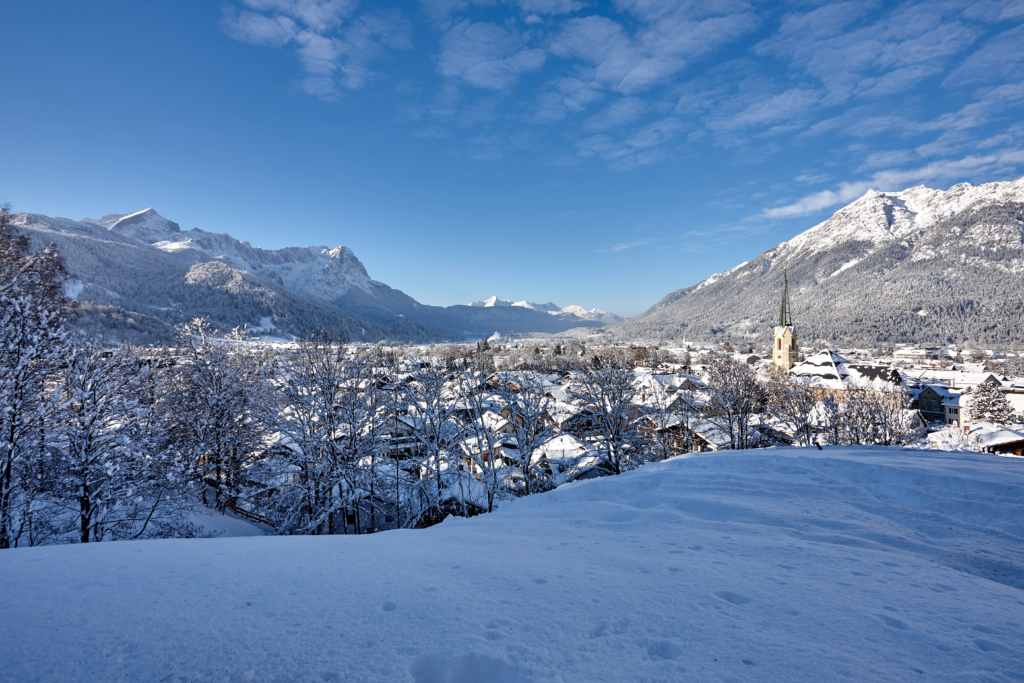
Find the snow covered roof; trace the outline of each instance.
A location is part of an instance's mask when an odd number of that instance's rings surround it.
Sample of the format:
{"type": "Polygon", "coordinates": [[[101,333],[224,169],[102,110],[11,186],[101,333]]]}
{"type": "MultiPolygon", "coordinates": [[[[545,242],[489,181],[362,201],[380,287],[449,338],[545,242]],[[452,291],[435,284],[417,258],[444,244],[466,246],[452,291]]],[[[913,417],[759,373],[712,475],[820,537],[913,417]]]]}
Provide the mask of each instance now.
{"type": "Polygon", "coordinates": [[[561,434],[542,445],[534,451],[531,461],[536,462],[542,459],[553,461],[575,460],[581,456],[590,453],[591,448],[571,435],[567,434],[561,434]]]}
{"type": "Polygon", "coordinates": [[[1003,426],[989,423],[980,423],[969,428],[968,434],[973,442],[979,447],[985,449],[1003,446],[1020,442],[1024,444],[1024,431],[1013,430],[1003,426]]]}
{"type": "Polygon", "coordinates": [[[831,350],[824,350],[807,358],[793,367],[789,372],[804,379],[812,386],[829,389],[840,390],[850,387],[862,387],[877,386],[893,383],[899,377],[890,366],[882,364],[866,363],[852,363],[846,358],[831,350]]]}

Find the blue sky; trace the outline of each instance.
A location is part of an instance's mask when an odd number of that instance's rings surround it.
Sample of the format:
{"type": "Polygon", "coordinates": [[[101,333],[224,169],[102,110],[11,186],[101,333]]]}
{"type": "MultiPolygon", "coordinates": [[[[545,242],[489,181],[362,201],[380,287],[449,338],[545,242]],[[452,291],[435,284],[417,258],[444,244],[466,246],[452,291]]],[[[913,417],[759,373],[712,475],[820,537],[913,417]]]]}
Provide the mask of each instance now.
{"type": "Polygon", "coordinates": [[[491,296],[597,307],[633,316],[667,293],[748,259],[822,220],[865,192],[1017,178],[1024,170],[1024,0],[997,2],[848,3],[639,0],[422,0],[418,2],[335,0],[9,1],[1,3],[0,196],[19,210],[78,218],[153,208],[183,226],[229,233],[264,248],[309,244],[350,245],[374,277],[426,303],[448,305],[491,296]]]}

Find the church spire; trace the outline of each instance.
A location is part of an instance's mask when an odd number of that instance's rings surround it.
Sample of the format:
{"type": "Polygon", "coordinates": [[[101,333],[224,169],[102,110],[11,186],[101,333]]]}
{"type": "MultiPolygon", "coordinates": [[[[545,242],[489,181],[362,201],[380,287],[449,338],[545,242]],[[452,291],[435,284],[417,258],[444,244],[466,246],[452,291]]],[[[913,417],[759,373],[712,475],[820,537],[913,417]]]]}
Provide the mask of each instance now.
{"type": "Polygon", "coordinates": [[[784,268],[784,283],[781,308],[779,323],[780,328],[790,326],[790,321],[788,307],[788,278],[786,270],[784,268]]]}

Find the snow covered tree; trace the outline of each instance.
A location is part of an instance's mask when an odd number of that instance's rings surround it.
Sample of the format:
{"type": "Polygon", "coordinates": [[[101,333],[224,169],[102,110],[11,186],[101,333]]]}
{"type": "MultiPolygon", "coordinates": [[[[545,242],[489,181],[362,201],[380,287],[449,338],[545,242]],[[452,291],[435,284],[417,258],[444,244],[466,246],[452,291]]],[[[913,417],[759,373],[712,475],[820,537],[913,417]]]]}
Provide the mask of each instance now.
{"type": "Polygon", "coordinates": [[[1012,410],[1001,388],[993,383],[984,382],[973,389],[969,395],[970,399],[968,407],[971,422],[989,422],[999,424],[1006,424],[1012,421],[1012,410]]]}
{"type": "Polygon", "coordinates": [[[420,461],[420,480],[416,488],[415,519],[410,520],[412,526],[427,525],[441,521],[445,515],[441,508],[449,500],[448,481],[457,476],[458,466],[451,449],[463,434],[463,428],[454,418],[456,410],[455,395],[448,381],[446,372],[429,360],[421,367],[413,371],[403,384],[401,400],[408,408],[407,420],[412,426],[412,434],[423,455],[420,461]]]}
{"type": "Polygon", "coordinates": [[[670,393],[660,388],[660,384],[655,384],[651,389],[654,393],[652,409],[648,411],[645,419],[650,423],[650,445],[653,459],[661,461],[678,454],[689,452],[692,446],[691,439],[691,424],[699,416],[693,391],[679,390],[670,393]]]}
{"type": "Polygon", "coordinates": [[[838,443],[854,445],[904,445],[910,443],[917,435],[918,419],[915,412],[909,409],[910,399],[903,387],[885,382],[878,381],[850,387],[838,397],[839,410],[834,417],[837,423],[838,443]]]}
{"type": "Polygon", "coordinates": [[[730,447],[734,449],[747,449],[760,445],[762,433],[756,428],[755,421],[763,411],[767,398],[764,389],[757,380],[750,366],[729,356],[716,354],[709,359],[708,368],[709,400],[705,410],[708,419],[730,437],[730,447]]]}
{"type": "Polygon", "coordinates": [[[371,357],[357,357],[344,364],[345,384],[334,405],[338,430],[336,437],[338,462],[336,466],[342,480],[338,491],[343,513],[353,520],[356,533],[365,526],[372,532],[377,528],[379,514],[377,495],[383,473],[379,469],[378,457],[384,446],[384,427],[381,411],[385,397],[379,389],[374,373],[375,359],[371,357]],[[367,520],[361,520],[365,512],[367,520]]]}
{"type": "Polygon", "coordinates": [[[767,386],[767,414],[776,420],[783,431],[792,436],[794,445],[801,446],[811,446],[816,438],[814,422],[815,408],[818,402],[815,391],[801,382],[793,375],[783,372],[773,372],[767,386]]]}
{"type": "Polygon", "coordinates": [[[13,547],[24,541],[32,545],[43,531],[39,515],[46,513],[32,503],[39,491],[40,462],[43,452],[44,391],[46,378],[61,358],[67,334],[62,325],[70,304],[62,293],[63,270],[57,252],[51,248],[32,254],[28,253],[28,239],[15,233],[9,222],[10,208],[5,205],[0,208],[0,354],[0,549],[13,547]]]}
{"type": "Polygon", "coordinates": [[[278,529],[286,533],[315,534],[347,533],[346,516],[358,516],[358,493],[366,487],[373,497],[375,484],[374,475],[379,437],[378,402],[371,365],[366,359],[347,359],[342,339],[321,332],[299,343],[297,348],[282,355],[277,384],[278,390],[277,427],[280,437],[275,458],[286,466],[286,471],[276,476],[278,529]]]}
{"type": "Polygon", "coordinates": [[[52,451],[50,472],[55,504],[65,509],[66,532],[82,543],[157,535],[189,535],[182,490],[187,483],[187,469],[162,447],[160,434],[154,432],[148,420],[152,407],[142,400],[151,368],[126,344],[111,351],[94,339],[73,346],[53,377],[51,405],[47,415],[46,444],[52,451]]]}
{"type": "Polygon", "coordinates": [[[222,338],[217,338],[209,321],[203,318],[182,322],[177,331],[177,362],[167,373],[165,391],[160,404],[162,414],[169,423],[172,441],[180,452],[189,457],[197,473],[207,485],[203,494],[204,503],[211,503],[222,510],[262,488],[248,481],[245,470],[263,455],[266,448],[267,427],[272,417],[269,382],[273,369],[273,358],[270,351],[250,349],[243,330],[236,330],[222,338]],[[207,489],[213,489],[213,500],[209,501],[207,489]]]}
{"type": "Polygon", "coordinates": [[[504,475],[505,466],[499,455],[504,453],[502,446],[502,435],[495,430],[492,420],[502,409],[497,394],[488,390],[486,371],[478,363],[458,375],[460,401],[465,409],[466,438],[460,444],[473,469],[472,474],[478,478],[484,491],[488,512],[493,511],[494,503],[506,490],[504,475]]]}
{"type": "Polygon", "coordinates": [[[555,435],[548,411],[552,401],[547,396],[540,380],[531,372],[501,374],[494,388],[502,407],[502,414],[508,421],[516,447],[503,449],[504,454],[518,471],[518,481],[522,481],[522,489],[514,491],[517,495],[529,495],[545,488],[547,475],[533,457],[535,451],[555,435]]]}
{"type": "Polygon", "coordinates": [[[636,396],[635,374],[631,362],[609,356],[600,360],[581,376],[578,391],[582,404],[589,413],[589,434],[602,467],[610,474],[618,474],[641,465],[647,458],[647,437],[642,428],[642,408],[633,401],[636,396]]]}

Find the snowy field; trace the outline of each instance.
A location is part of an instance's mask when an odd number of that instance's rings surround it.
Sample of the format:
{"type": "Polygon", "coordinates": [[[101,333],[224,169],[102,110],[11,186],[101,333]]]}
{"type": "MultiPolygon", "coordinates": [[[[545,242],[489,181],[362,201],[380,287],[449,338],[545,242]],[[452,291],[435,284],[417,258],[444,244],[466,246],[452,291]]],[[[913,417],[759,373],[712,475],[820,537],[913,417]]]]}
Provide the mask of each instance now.
{"type": "Polygon", "coordinates": [[[352,537],[272,537],[130,542],[0,552],[0,681],[414,681],[418,683],[518,683],[528,681],[1024,681],[1024,461],[980,454],[890,449],[825,449],[778,449],[681,457],[614,478],[583,482],[511,504],[493,515],[445,522],[431,529],[352,537]]]}

